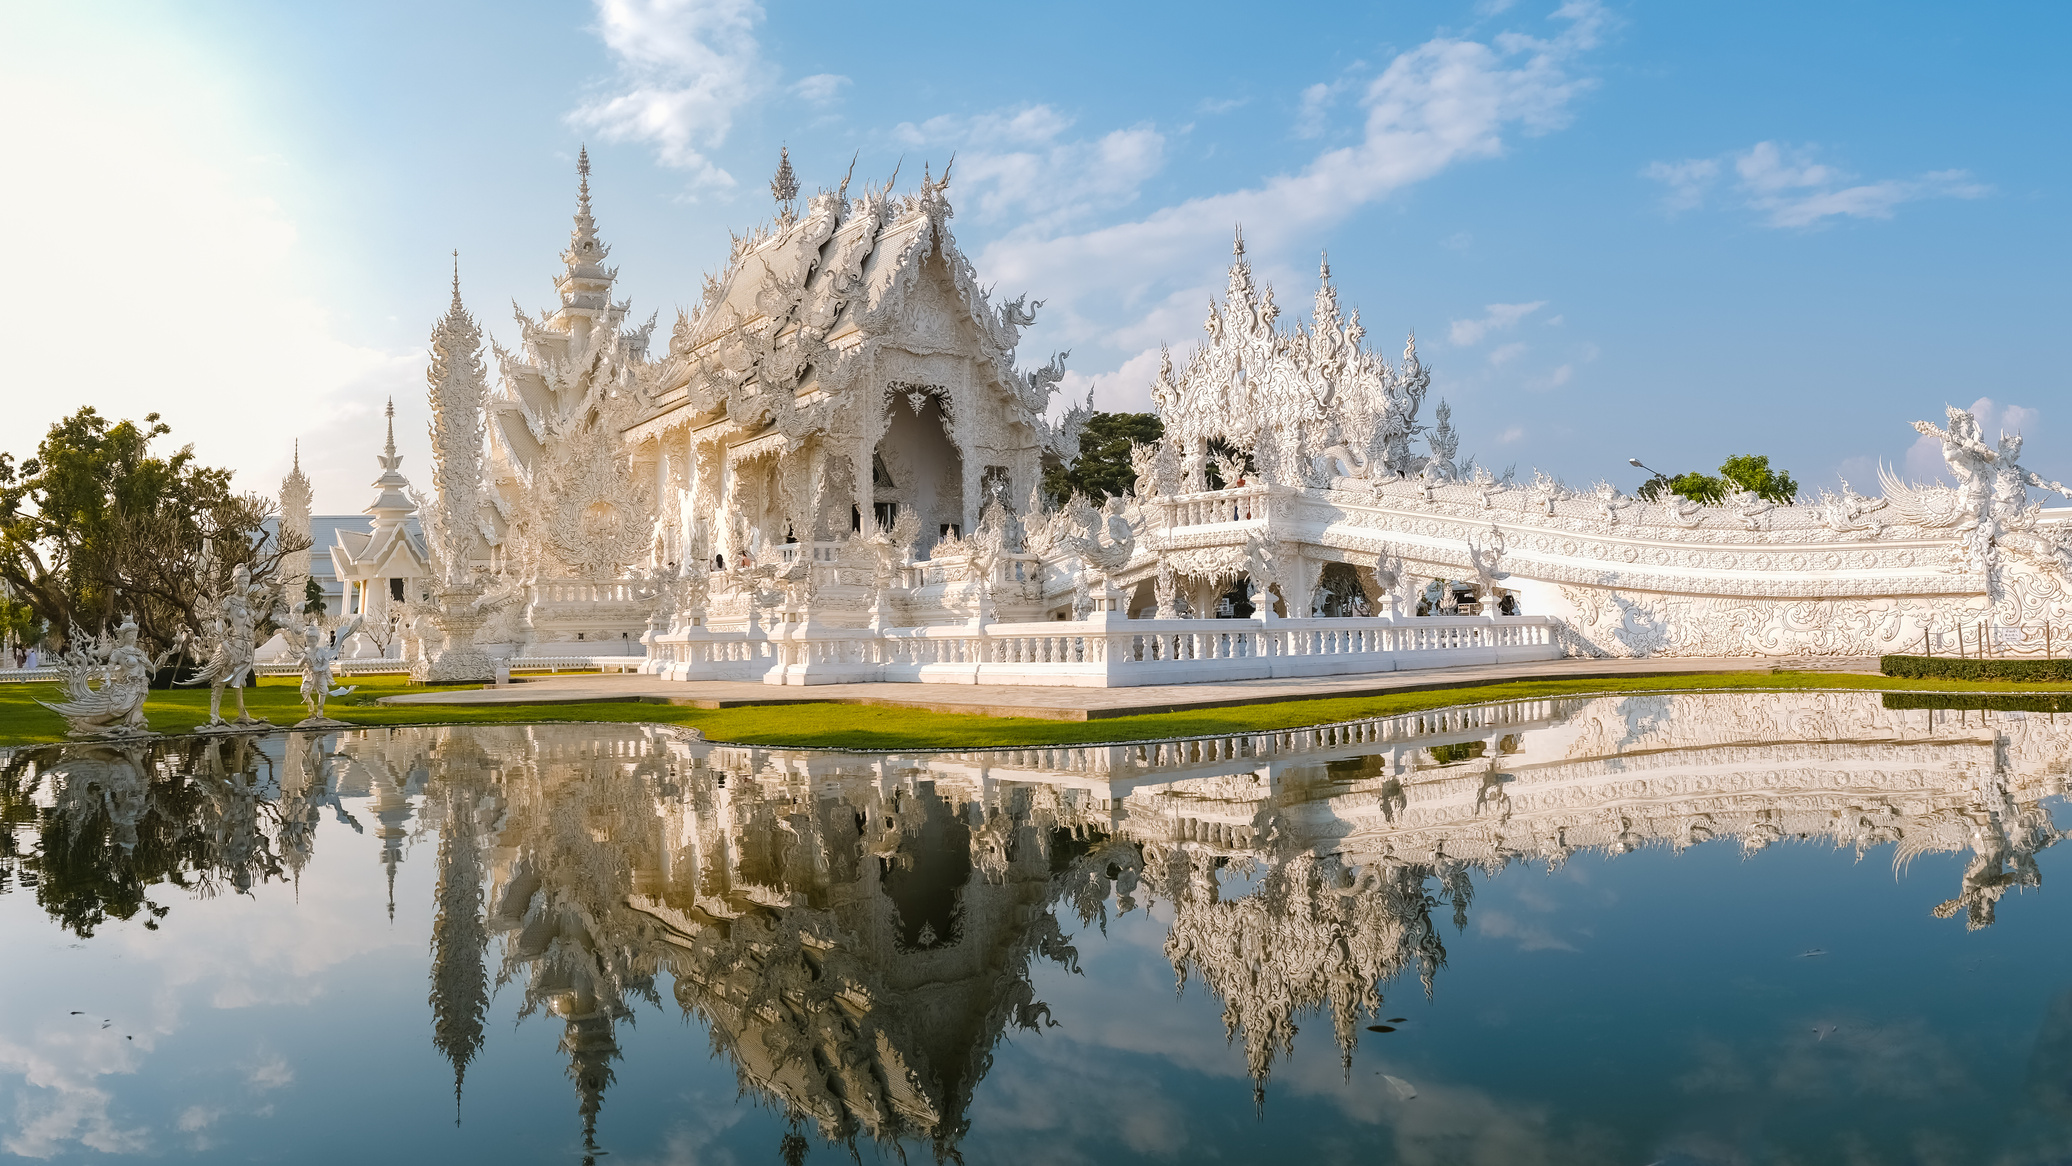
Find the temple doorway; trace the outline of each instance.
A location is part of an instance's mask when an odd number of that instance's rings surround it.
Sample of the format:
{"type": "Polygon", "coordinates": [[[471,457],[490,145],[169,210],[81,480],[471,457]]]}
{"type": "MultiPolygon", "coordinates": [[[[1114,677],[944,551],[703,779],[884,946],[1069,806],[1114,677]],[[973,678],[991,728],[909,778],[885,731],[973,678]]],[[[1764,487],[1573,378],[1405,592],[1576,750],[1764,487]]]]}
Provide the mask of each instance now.
{"type": "Polygon", "coordinates": [[[962,457],[950,438],[939,391],[895,389],[888,394],[888,424],[874,452],[872,471],[873,516],[880,521],[911,511],[918,519],[919,531],[915,554],[926,559],[942,536],[966,534],[962,457]]]}

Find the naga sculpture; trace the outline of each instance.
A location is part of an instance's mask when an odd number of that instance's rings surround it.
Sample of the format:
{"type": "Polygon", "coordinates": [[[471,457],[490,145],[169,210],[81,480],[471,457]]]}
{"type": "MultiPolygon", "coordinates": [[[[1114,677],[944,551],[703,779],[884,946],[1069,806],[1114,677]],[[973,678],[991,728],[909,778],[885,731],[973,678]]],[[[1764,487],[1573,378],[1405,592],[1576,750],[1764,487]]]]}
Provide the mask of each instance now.
{"type": "Polygon", "coordinates": [[[68,646],[55,662],[61,674],[66,699],[57,703],[37,702],[67,718],[68,735],[79,739],[144,735],[150,732],[143,708],[153,674],[184,644],[184,639],[154,659],[137,645],[138,629],[133,617],[126,617],[112,636],[87,637],[76,629],[68,646]]]}

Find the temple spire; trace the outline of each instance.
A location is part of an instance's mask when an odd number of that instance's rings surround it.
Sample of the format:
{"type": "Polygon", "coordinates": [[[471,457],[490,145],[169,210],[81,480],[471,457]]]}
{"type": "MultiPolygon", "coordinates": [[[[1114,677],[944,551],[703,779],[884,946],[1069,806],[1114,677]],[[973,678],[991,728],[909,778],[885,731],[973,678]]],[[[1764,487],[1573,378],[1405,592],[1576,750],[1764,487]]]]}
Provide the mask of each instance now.
{"type": "Polygon", "coordinates": [[[458,253],[456,248],[453,253],[452,295],[451,308],[454,312],[462,311],[462,303],[460,291],[458,269],[458,253]]]}
{"type": "Polygon", "coordinates": [[[795,214],[795,201],[800,187],[788,157],[788,146],[781,146],[779,165],[770,184],[772,194],[779,207],[780,217],[789,218],[795,214]]]}
{"type": "Polygon", "coordinates": [[[618,314],[610,300],[610,290],[616,277],[616,270],[602,266],[611,248],[600,240],[593,214],[589,181],[591,169],[586,147],[581,148],[578,160],[579,194],[570,244],[561,256],[565,269],[554,281],[562,303],[549,324],[576,336],[578,340],[586,339],[593,322],[609,326],[616,322],[618,314]]]}
{"type": "Polygon", "coordinates": [[[579,148],[578,170],[579,176],[579,198],[578,217],[579,221],[590,217],[591,211],[590,194],[588,180],[591,171],[586,144],[579,148]]]}
{"type": "Polygon", "coordinates": [[[381,462],[385,469],[393,470],[399,467],[401,459],[397,456],[394,434],[394,420],[395,412],[392,395],[388,399],[385,411],[387,422],[386,440],[381,462]]]}

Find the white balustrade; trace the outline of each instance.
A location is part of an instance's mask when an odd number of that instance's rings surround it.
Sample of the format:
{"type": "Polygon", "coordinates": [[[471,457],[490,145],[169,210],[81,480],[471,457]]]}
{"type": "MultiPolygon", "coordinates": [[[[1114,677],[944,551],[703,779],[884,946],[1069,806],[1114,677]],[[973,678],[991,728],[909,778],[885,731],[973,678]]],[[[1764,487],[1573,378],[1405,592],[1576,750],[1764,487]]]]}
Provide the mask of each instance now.
{"type": "Polygon", "coordinates": [[[1264,520],[1267,516],[1271,487],[1260,485],[1181,495],[1164,500],[1170,528],[1178,528],[1264,520]]]}
{"type": "Polygon", "coordinates": [[[680,680],[759,678],[772,685],[877,682],[985,683],[1109,687],[1354,674],[1558,659],[1562,654],[1547,616],[1475,617],[1130,620],[1121,618],[882,629],[830,627],[806,622],[780,623],[765,631],[716,631],[703,627],[656,639],[645,671],[680,680]]]}

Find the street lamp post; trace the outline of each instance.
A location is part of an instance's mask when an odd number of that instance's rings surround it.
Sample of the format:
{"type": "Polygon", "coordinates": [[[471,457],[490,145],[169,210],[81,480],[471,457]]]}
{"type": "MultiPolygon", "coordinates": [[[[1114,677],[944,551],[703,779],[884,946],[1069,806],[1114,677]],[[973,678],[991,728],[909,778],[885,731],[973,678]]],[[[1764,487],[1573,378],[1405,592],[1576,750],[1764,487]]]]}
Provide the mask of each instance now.
{"type": "Polygon", "coordinates": [[[1673,481],[1668,475],[1646,466],[1637,458],[1629,458],[1629,464],[1646,471],[1653,476],[1640,488],[1644,495],[1653,484],[1658,483],[1652,495],[1648,495],[1651,501],[1657,499],[1664,490],[1673,493],[1673,481]]]}

